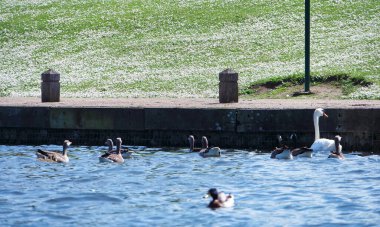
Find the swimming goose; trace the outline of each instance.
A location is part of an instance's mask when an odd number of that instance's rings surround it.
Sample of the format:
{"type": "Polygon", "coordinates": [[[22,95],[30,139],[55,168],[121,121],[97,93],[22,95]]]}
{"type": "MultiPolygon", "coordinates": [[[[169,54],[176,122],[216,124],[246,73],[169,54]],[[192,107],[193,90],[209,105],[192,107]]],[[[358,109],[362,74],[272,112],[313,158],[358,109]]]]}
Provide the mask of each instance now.
{"type": "Polygon", "coordinates": [[[200,151],[205,149],[207,148],[207,144],[205,143],[208,142],[204,140],[204,137],[202,137],[202,146],[201,148],[197,148],[193,147],[195,146],[195,140],[193,135],[190,135],[188,138],[189,144],[190,146],[189,151],[192,152],[200,152],[200,151]]]}
{"type": "Polygon", "coordinates": [[[221,156],[221,152],[219,147],[208,147],[208,141],[206,136],[203,136],[202,139],[202,146],[207,147],[203,149],[199,152],[199,154],[200,156],[205,157],[219,157],[221,156]]]}
{"type": "MultiPolygon", "coordinates": [[[[111,139],[107,139],[106,143],[104,144],[108,145],[108,148],[107,153],[113,154],[117,154],[118,152],[117,150],[113,150],[113,143],[111,139]]],[[[121,155],[122,155],[124,159],[129,158],[131,158],[133,153],[135,152],[131,151],[127,148],[125,149],[121,149],[121,155]]]]}
{"type": "Polygon", "coordinates": [[[293,134],[291,134],[290,138],[293,142],[292,153],[293,157],[306,157],[311,158],[313,154],[313,149],[309,148],[305,146],[303,147],[297,148],[297,136],[294,132],[293,134]]]}
{"type": "Polygon", "coordinates": [[[114,151],[115,153],[116,151],[117,150],[113,150],[113,143],[112,139],[107,139],[105,143],[108,147],[107,153],[110,153],[114,151]]]}
{"type": "Polygon", "coordinates": [[[68,163],[69,161],[69,159],[67,155],[68,150],[67,150],[70,145],[73,143],[68,140],[65,140],[63,143],[63,149],[62,153],[53,151],[46,151],[39,149],[37,150],[36,154],[38,159],[42,161],[54,162],[63,163],[68,163]]]}
{"type": "Polygon", "coordinates": [[[335,151],[331,151],[330,156],[329,154],[328,158],[334,158],[341,159],[341,160],[345,159],[345,158],[342,152],[342,146],[340,146],[341,137],[338,134],[337,137],[336,135],[334,139],[335,145],[335,151]]]}
{"type": "Polygon", "coordinates": [[[123,163],[124,161],[124,160],[121,154],[121,146],[122,142],[121,138],[117,138],[116,141],[116,149],[117,153],[113,153],[112,151],[108,153],[108,152],[99,157],[99,161],[102,162],[106,162],[123,163]]]}
{"type": "Polygon", "coordinates": [[[291,150],[288,146],[284,145],[282,141],[282,137],[279,135],[278,134],[277,139],[279,147],[275,147],[275,148],[271,153],[271,154],[270,158],[275,159],[293,159],[292,151],[291,150]]]}
{"type": "MultiPolygon", "coordinates": [[[[315,140],[313,144],[312,144],[310,148],[313,149],[314,153],[316,151],[330,151],[335,150],[335,144],[334,140],[322,138],[320,138],[319,123],[319,118],[322,116],[326,118],[328,117],[324,110],[322,108],[318,108],[314,111],[313,118],[315,133],[315,140]]],[[[341,144],[340,147],[341,149],[341,144]]]]}
{"type": "Polygon", "coordinates": [[[225,193],[221,192],[218,193],[217,189],[216,188],[212,188],[208,190],[208,193],[203,197],[206,198],[209,196],[213,197],[212,198],[212,202],[211,200],[209,204],[208,203],[208,207],[213,209],[225,207],[225,208],[234,206],[234,196],[231,194],[226,195],[225,193]]]}

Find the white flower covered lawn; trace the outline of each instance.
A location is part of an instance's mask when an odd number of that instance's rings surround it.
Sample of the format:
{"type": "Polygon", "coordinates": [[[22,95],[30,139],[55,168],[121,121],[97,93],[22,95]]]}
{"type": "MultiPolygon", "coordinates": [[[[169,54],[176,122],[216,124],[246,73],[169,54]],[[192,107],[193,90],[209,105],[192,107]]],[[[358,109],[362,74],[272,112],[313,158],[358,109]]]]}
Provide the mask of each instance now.
{"type": "MultiPolygon", "coordinates": [[[[168,0],[164,1],[150,0],[139,1],[125,0],[0,0],[0,96],[40,96],[40,73],[51,68],[61,73],[61,91],[63,97],[218,97],[218,73],[230,67],[239,73],[239,85],[242,89],[253,82],[264,78],[302,74],[304,69],[303,61],[304,33],[304,0],[253,0],[168,0]]],[[[380,98],[379,90],[380,80],[380,16],[379,0],[325,0],[323,1],[312,1],[311,46],[311,65],[312,75],[321,75],[346,74],[353,76],[364,76],[375,84],[369,87],[360,89],[346,97],[355,98],[380,98]]]]}

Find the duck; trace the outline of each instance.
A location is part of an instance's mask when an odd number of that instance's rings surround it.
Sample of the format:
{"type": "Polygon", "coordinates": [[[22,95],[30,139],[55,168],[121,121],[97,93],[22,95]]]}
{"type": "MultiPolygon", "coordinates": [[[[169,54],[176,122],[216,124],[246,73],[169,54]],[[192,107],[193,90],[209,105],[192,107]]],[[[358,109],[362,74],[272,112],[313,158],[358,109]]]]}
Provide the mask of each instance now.
{"type": "Polygon", "coordinates": [[[278,148],[276,147],[271,153],[271,158],[274,159],[293,159],[293,155],[291,149],[285,146],[284,147],[278,148]]]}
{"type": "Polygon", "coordinates": [[[219,147],[208,147],[208,140],[206,136],[203,136],[202,139],[202,146],[206,147],[200,151],[199,154],[200,156],[205,157],[219,157],[221,156],[221,152],[219,147]]]}
{"type": "Polygon", "coordinates": [[[218,192],[216,188],[210,188],[204,198],[211,196],[212,199],[208,205],[208,207],[212,209],[223,208],[233,207],[234,205],[234,196],[231,194],[226,195],[224,192],[218,192]]]}
{"type": "Polygon", "coordinates": [[[57,151],[46,151],[39,149],[37,150],[36,154],[38,159],[42,161],[52,162],[63,163],[67,163],[69,162],[69,158],[67,154],[68,152],[68,148],[72,143],[72,142],[68,140],[64,140],[63,145],[63,149],[62,153],[57,151]]]}
{"type": "MultiPolygon", "coordinates": [[[[123,148],[125,149],[121,149],[121,154],[124,159],[132,158],[132,156],[134,152],[128,149],[129,148],[123,148]]],[[[121,147],[121,144],[120,145],[121,147]]]]}
{"type": "Polygon", "coordinates": [[[303,157],[312,158],[313,154],[313,149],[309,148],[305,146],[303,147],[298,147],[297,149],[297,138],[298,138],[296,134],[294,133],[293,132],[290,136],[290,138],[293,142],[293,146],[291,151],[294,158],[295,157],[303,157]]]}
{"type": "Polygon", "coordinates": [[[292,153],[293,157],[303,157],[312,158],[313,156],[313,149],[309,148],[305,146],[305,147],[298,148],[292,149],[292,153]]]}
{"type": "Polygon", "coordinates": [[[345,158],[342,151],[342,146],[340,146],[341,138],[339,135],[337,135],[334,137],[335,147],[335,151],[331,151],[330,156],[329,154],[328,158],[336,158],[342,160],[346,159],[345,158]]]}
{"type": "MultiPolygon", "coordinates": [[[[319,123],[319,118],[321,117],[328,118],[328,116],[325,112],[325,110],[321,108],[316,108],[313,115],[313,119],[315,134],[315,140],[313,143],[310,148],[313,149],[314,152],[319,151],[330,151],[335,150],[335,144],[334,140],[324,138],[320,138],[319,123]]],[[[342,148],[340,144],[340,149],[342,148]]]]}
{"type": "Polygon", "coordinates": [[[195,140],[193,135],[189,135],[188,138],[190,149],[189,147],[189,152],[199,152],[207,148],[208,144],[207,146],[205,139],[204,141],[204,137],[202,137],[202,147],[200,148],[195,148],[195,140]]]}
{"type": "MultiPolygon", "coordinates": [[[[122,141],[120,137],[119,137],[117,138],[116,139],[116,154],[115,152],[114,154],[112,149],[111,152],[108,152],[99,157],[99,161],[102,162],[108,162],[119,163],[123,163],[124,161],[124,159],[122,155],[121,154],[121,147],[122,141]]],[[[108,143],[109,143],[109,140],[107,139],[106,143],[108,143]]],[[[110,145],[108,144],[109,146],[110,148],[110,145]]]]}
{"type": "Polygon", "coordinates": [[[279,147],[275,147],[275,148],[276,149],[272,150],[270,158],[275,159],[293,159],[293,157],[291,149],[287,146],[283,144],[283,141],[281,135],[278,135],[277,138],[278,143],[279,147]]]}
{"type": "MultiPolygon", "coordinates": [[[[108,149],[106,153],[115,154],[119,153],[118,152],[117,150],[113,150],[113,143],[112,139],[107,139],[105,144],[108,146],[108,149]]],[[[133,153],[135,152],[131,151],[127,148],[125,149],[121,149],[121,155],[122,155],[124,159],[131,158],[133,153]]]]}
{"type": "Polygon", "coordinates": [[[134,153],[134,152],[130,150],[127,148],[121,150],[121,154],[124,159],[132,158],[132,157],[134,153]]]}

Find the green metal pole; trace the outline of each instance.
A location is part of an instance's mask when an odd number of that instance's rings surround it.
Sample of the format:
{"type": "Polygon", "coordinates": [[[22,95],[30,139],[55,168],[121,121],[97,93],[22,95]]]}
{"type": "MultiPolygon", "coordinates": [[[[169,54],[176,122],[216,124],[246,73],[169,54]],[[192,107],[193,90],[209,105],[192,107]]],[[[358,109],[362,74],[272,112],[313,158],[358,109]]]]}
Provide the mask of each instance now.
{"type": "Polygon", "coordinates": [[[305,0],[305,92],[310,92],[310,0],[305,0]]]}

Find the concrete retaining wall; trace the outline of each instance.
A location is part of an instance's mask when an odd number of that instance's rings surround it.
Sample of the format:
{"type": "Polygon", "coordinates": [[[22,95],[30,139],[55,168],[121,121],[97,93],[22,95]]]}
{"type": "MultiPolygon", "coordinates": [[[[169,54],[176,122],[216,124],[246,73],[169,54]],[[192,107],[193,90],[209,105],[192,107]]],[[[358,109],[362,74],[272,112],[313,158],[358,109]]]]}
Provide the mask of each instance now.
{"type": "MultiPolygon", "coordinates": [[[[191,133],[198,139],[203,135],[208,136],[211,145],[215,145],[225,148],[245,148],[265,150],[272,149],[276,144],[276,135],[281,134],[284,138],[294,132],[298,135],[300,145],[311,145],[314,138],[314,130],[312,118],[314,109],[257,110],[251,109],[196,109],[174,108],[104,108],[30,107],[4,107],[0,108],[0,144],[29,144],[33,145],[48,144],[61,144],[64,139],[71,139],[75,145],[103,145],[107,138],[123,137],[124,144],[132,145],[184,147],[188,146],[187,137],[191,133]]],[[[321,137],[330,138],[339,133],[343,138],[342,143],[345,151],[362,151],[379,152],[380,140],[380,109],[327,109],[329,118],[320,120],[321,137]]]]}

